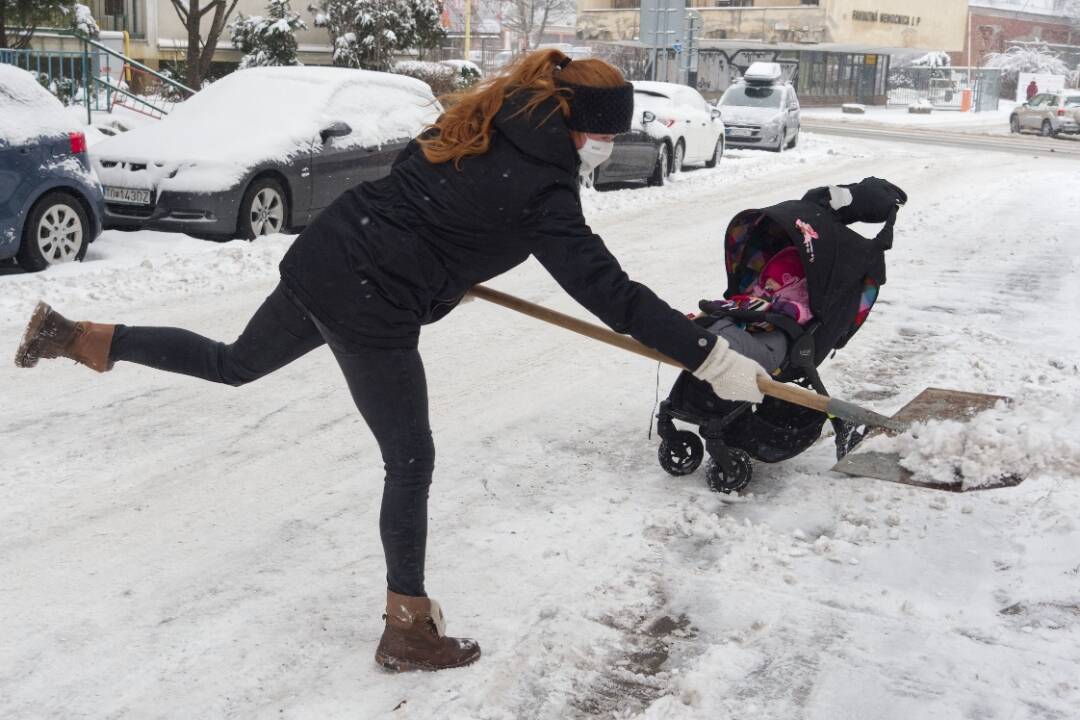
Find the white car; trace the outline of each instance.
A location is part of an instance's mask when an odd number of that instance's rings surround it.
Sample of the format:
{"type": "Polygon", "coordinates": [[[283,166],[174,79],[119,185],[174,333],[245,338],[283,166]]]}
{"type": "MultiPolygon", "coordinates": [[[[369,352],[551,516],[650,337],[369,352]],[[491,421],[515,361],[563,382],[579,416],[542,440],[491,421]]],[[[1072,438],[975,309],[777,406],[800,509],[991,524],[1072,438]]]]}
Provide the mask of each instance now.
{"type": "Polygon", "coordinates": [[[399,151],[442,111],[426,83],[402,75],[332,67],[259,67],[232,72],[181,103],[161,121],[144,125],[101,142],[93,148],[92,159],[105,189],[105,227],[154,229],[214,237],[254,237],[303,227],[342,192],[363,181],[375,180],[387,175],[399,151]]]}
{"type": "Polygon", "coordinates": [[[708,167],[714,167],[724,152],[724,123],[718,110],[710,106],[700,94],[691,87],[672,83],[649,81],[637,81],[633,83],[635,95],[635,116],[641,115],[645,131],[652,137],[665,140],[670,149],[671,156],[670,169],[674,173],[689,165],[703,163],[708,167]]]}

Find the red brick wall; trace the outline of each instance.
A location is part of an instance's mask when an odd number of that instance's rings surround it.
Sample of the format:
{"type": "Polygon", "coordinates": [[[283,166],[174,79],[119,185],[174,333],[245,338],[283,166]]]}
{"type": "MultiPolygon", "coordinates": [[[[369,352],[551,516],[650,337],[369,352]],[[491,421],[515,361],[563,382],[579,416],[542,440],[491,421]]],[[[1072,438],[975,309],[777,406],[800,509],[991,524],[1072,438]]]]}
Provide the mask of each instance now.
{"type": "Polygon", "coordinates": [[[982,56],[995,52],[1004,52],[1016,41],[1031,41],[1040,40],[1052,44],[1080,44],[1080,31],[1052,17],[1036,20],[1025,18],[992,15],[976,9],[970,19],[970,33],[965,35],[964,51],[950,54],[954,66],[965,66],[968,62],[967,46],[969,34],[973,41],[971,63],[978,65],[982,56]]]}

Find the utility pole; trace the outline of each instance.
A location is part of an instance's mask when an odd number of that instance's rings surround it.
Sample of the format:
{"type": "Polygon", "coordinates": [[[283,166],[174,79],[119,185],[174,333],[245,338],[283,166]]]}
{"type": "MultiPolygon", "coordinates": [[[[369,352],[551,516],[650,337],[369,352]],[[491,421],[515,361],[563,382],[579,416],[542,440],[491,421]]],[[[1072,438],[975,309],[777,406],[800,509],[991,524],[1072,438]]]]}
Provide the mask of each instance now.
{"type": "Polygon", "coordinates": [[[464,46],[464,59],[467,61],[471,60],[470,56],[471,42],[471,16],[472,0],[465,0],[465,23],[464,46]]]}

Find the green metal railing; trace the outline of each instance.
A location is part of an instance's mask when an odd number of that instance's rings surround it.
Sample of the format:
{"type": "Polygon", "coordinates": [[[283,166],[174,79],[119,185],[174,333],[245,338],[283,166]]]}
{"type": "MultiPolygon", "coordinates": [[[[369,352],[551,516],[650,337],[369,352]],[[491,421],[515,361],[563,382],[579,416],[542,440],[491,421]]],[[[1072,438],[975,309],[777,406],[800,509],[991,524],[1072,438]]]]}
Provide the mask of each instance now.
{"type": "Polygon", "coordinates": [[[81,44],[78,50],[0,49],[0,63],[11,64],[35,74],[43,84],[65,104],[85,104],[88,125],[93,111],[108,112],[118,103],[137,111],[160,116],[168,114],[167,103],[159,96],[149,97],[132,92],[129,82],[133,72],[151,78],[181,100],[195,93],[193,89],[97,41],[72,31],[51,30],[57,34],[74,38],[81,44]],[[124,79],[119,83],[112,80],[117,74],[124,79]]]}

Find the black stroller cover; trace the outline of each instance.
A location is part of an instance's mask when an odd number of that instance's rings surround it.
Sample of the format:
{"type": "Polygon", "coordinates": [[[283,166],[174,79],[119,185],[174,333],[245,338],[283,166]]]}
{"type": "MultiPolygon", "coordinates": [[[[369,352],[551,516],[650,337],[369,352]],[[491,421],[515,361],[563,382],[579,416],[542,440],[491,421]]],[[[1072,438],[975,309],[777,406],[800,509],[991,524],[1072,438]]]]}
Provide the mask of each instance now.
{"type": "MultiPolygon", "coordinates": [[[[797,248],[806,274],[812,321],[813,351],[812,368],[816,368],[833,350],[843,347],[864,323],[886,279],[885,253],[891,246],[897,209],[907,201],[906,194],[894,185],[878,178],[868,178],[854,185],[814,188],[801,199],[741,212],[732,219],[725,234],[726,298],[745,293],[757,280],[767,260],[789,245],[797,248]],[[850,222],[886,223],[875,238],[868,238],[847,227],[850,222]]],[[[826,415],[770,398],[752,408],[716,398],[708,385],[683,372],[672,389],[665,407],[676,417],[703,425],[720,420],[720,434],[725,443],[765,462],[778,462],[799,454],[819,438],[826,415]]],[[[789,365],[779,379],[786,381],[806,379],[805,371],[789,365]]]]}
{"type": "Polygon", "coordinates": [[[812,189],[800,200],[783,202],[766,208],[746,210],[735,216],[728,227],[725,238],[725,254],[728,285],[725,298],[745,292],[757,279],[766,261],[788,245],[797,247],[806,274],[811,311],[820,325],[815,334],[816,366],[834,349],[842,348],[864,322],[877,298],[879,289],[886,281],[885,252],[892,244],[892,228],[898,206],[906,202],[906,195],[889,182],[875,178],[868,178],[856,185],[812,189]],[[869,239],[849,228],[847,222],[887,223],[877,237],[869,239]],[[849,202],[835,209],[844,199],[849,202]]]}

